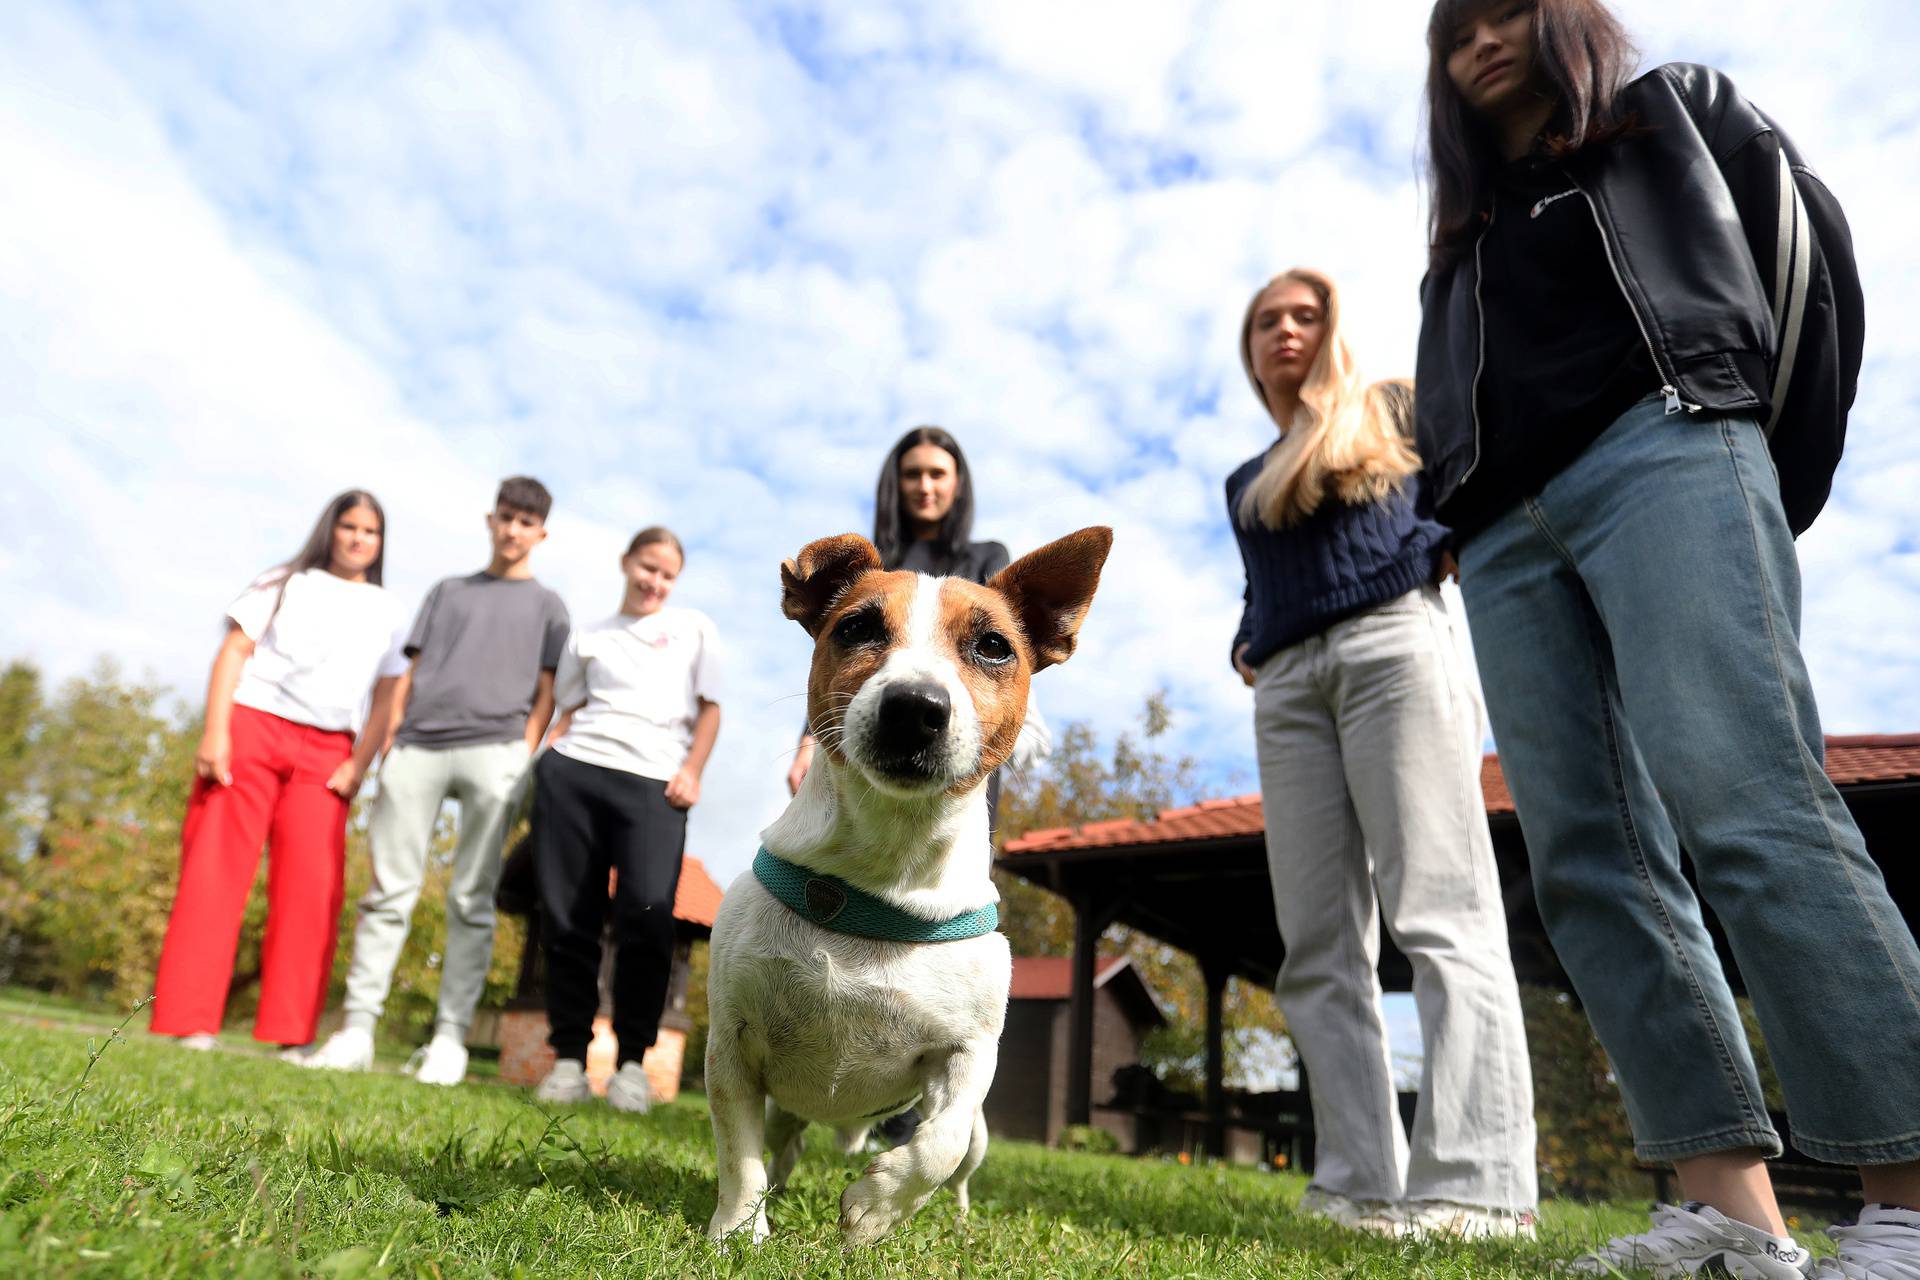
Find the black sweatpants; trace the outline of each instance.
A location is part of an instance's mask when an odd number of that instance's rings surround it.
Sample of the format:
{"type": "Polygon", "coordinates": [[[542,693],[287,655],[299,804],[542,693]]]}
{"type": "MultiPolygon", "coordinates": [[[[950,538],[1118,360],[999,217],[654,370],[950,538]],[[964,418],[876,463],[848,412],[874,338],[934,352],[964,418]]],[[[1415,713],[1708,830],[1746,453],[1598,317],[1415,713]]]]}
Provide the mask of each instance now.
{"type": "Polygon", "coordinates": [[[654,1042],[670,981],[674,944],[673,902],[682,864],[687,814],[665,800],[666,782],[574,760],[549,749],[536,764],[532,829],[534,863],[542,903],[550,1043],[558,1057],[584,1060],[598,1006],[603,927],[609,902],[609,869],[618,874],[612,898],[612,931],[615,950],[612,991],[613,1019],[619,1062],[638,1061],[654,1042]]]}

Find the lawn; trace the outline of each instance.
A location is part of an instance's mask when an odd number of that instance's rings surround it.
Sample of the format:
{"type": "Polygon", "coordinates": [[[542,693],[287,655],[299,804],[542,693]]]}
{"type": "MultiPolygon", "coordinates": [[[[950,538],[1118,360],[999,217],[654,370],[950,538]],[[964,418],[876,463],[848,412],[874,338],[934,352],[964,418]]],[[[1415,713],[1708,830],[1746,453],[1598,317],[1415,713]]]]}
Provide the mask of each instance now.
{"type": "Polygon", "coordinates": [[[384,1070],[358,1077],[308,1072],[244,1050],[195,1055],[135,1031],[111,1044],[88,1011],[9,1001],[0,1005],[0,1275],[275,1276],[887,1276],[1026,1277],[1495,1277],[1545,1274],[1552,1259],[1645,1222],[1641,1207],[1548,1206],[1539,1245],[1438,1245],[1377,1241],[1313,1223],[1290,1212],[1304,1179],[1252,1170],[1057,1152],[1029,1144],[997,1141],[973,1183],[973,1216],[962,1222],[944,1193],[877,1247],[846,1253],[837,1241],[837,1199],[862,1162],[833,1154],[818,1132],[790,1188],[771,1205],[775,1236],[763,1246],[714,1249],[701,1234],[714,1204],[713,1158],[703,1098],[691,1092],[641,1118],[618,1115],[601,1106],[540,1110],[523,1091],[488,1083],[434,1090],[384,1070]],[[88,1041],[101,1050],[89,1073],[88,1041]]]}

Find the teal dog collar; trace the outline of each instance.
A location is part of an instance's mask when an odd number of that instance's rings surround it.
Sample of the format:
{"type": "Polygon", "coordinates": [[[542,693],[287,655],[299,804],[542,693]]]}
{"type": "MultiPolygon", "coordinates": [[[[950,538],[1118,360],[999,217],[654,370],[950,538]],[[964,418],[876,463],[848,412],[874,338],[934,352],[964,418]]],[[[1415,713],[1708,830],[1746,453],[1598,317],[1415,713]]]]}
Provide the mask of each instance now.
{"type": "Polygon", "coordinates": [[[752,871],[765,888],[790,909],[820,927],[850,935],[897,942],[942,942],[969,939],[990,933],[999,926],[996,903],[940,921],[930,921],[910,914],[834,876],[809,871],[762,848],[756,854],[752,871]]]}

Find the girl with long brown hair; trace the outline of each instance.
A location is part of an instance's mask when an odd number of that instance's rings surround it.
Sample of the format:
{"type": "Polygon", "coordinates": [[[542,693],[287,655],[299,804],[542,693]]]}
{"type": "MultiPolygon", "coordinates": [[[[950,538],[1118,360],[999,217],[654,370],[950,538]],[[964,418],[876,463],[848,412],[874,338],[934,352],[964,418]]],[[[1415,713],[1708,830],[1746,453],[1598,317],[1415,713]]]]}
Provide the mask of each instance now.
{"type": "Polygon", "coordinates": [[[1338,292],[1325,274],[1296,268],[1275,278],[1252,299],[1241,327],[1240,355],[1255,394],[1281,435],[1227,480],[1228,509],[1247,571],[1247,606],[1232,649],[1235,667],[1255,692],[1255,728],[1275,911],[1286,950],[1275,992],[1307,1074],[1315,1117],[1316,1169],[1302,1209],[1347,1225],[1389,1234],[1412,1228],[1466,1235],[1530,1235],[1537,1194],[1529,1065],[1502,901],[1479,784],[1480,714],[1435,580],[1445,566],[1445,531],[1428,513],[1408,429],[1411,389],[1403,382],[1364,383],[1341,331],[1338,292]],[[1411,1143],[1400,1125],[1377,975],[1380,917],[1411,964],[1426,1049],[1411,1143]]]}
{"type": "Polygon", "coordinates": [[[407,668],[401,648],[407,616],[382,583],[386,532],[384,513],[374,495],[356,488],[329,501],[299,554],[257,578],[227,609],[225,634],[209,677],[205,724],[195,761],[196,777],[183,826],[181,874],[159,965],[151,1030],[198,1049],[212,1048],[223,1019],[244,908],[265,845],[268,849],[268,910],[254,1038],[298,1052],[312,1041],[330,977],[344,884],[346,824],[352,800],[388,733],[398,679],[407,668]]]}
{"type": "Polygon", "coordinates": [[[1632,79],[1633,50],[1618,20],[1599,0],[1440,0],[1428,26],[1433,239],[1419,349],[1418,438],[1438,514],[1457,531],[1462,587],[1502,763],[1525,834],[1542,918],[1617,1073],[1642,1161],[1673,1163],[1687,1204],[1657,1209],[1650,1231],[1612,1241],[1574,1264],[1579,1271],[1800,1277],[1811,1263],[1783,1222],[1762,1160],[1782,1149],[1700,902],[1710,902],[1732,943],[1784,1091],[1797,1147],[1813,1157],[1859,1166],[1869,1206],[1818,1275],[1920,1279],[1920,955],[1846,807],[1824,772],[1819,714],[1798,642],[1800,588],[1793,539],[1825,501],[1859,370],[1862,306],[1846,224],[1832,196],[1776,125],[1712,68],[1674,64],[1632,79]],[[1696,870],[1698,893],[1682,873],[1682,846],[1696,870]]]}

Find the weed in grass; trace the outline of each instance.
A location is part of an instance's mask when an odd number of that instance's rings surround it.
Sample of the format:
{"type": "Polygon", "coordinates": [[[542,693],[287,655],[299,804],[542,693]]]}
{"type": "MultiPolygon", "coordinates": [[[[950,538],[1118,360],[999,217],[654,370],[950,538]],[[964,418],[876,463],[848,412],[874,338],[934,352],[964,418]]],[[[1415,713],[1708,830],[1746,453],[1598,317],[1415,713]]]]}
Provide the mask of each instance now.
{"type": "Polygon", "coordinates": [[[150,994],[135,1004],[122,1021],[112,1029],[105,1041],[96,1046],[96,1042],[90,1037],[86,1042],[87,1060],[79,1081],[75,1085],[69,1097],[67,1109],[70,1114],[74,1110],[82,1093],[86,1088],[93,1069],[111,1044],[125,1042],[122,1032],[138,1013],[156,998],[150,994]]]}

